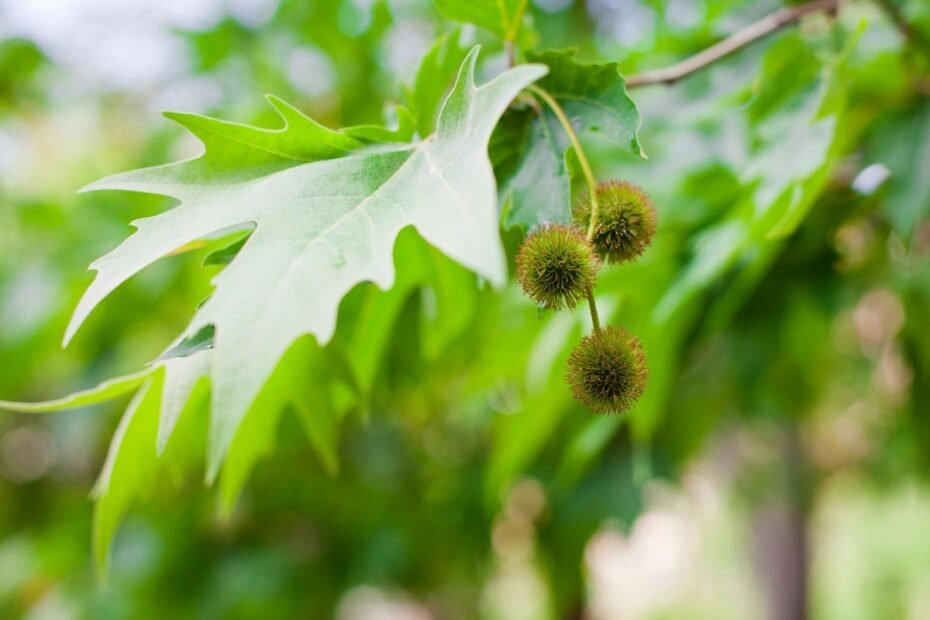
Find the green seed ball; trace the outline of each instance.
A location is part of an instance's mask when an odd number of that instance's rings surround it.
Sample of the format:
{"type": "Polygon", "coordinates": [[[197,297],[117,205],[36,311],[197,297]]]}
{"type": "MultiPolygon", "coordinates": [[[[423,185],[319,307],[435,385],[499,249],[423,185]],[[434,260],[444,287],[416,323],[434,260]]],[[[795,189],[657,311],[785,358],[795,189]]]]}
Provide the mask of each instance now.
{"type": "Polygon", "coordinates": [[[598,414],[620,414],[630,410],[642,395],[648,383],[648,371],[642,347],[636,336],[624,329],[609,326],[594,332],[582,340],[569,357],[566,379],[574,398],[598,414]]]}
{"type": "MultiPolygon", "coordinates": [[[[595,193],[599,208],[599,215],[593,237],[593,242],[596,252],[611,263],[620,263],[634,260],[643,253],[651,242],[657,228],[657,215],[654,205],[642,189],[631,183],[623,181],[610,181],[597,184],[595,193]]],[[[592,207],[590,195],[586,194],[581,196],[573,211],[573,216],[577,224],[587,229],[590,223],[592,207]]]]}
{"type": "Polygon", "coordinates": [[[592,246],[583,233],[575,227],[563,225],[547,225],[532,232],[524,239],[516,258],[516,274],[525,294],[541,306],[548,309],[574,308],[581,300],[585,299],[594,286],[599,263],[592,246]]]}

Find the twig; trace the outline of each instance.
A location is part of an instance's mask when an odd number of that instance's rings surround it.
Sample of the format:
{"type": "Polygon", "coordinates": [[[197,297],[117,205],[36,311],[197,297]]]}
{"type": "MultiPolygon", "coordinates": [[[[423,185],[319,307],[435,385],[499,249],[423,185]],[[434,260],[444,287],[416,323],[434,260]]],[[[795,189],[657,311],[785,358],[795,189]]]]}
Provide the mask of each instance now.
{"type": "Polygon", "coordinates": [[[599,213],[599,206],[597,200],[597,183],[591,167],[584,150],[570,120],[559,103],[550,93],[535,85],[530,85],[527,90],[537,96],[545,102],[557,117],[574,149],[590,194],[591,206],[591,216],[587,234],[588,240],[592,239],[598,225],[599,213]]]}
{"type": "MultiPolygon", "coordinates": [[[[592,169],[575,130],[570,120],[562,107],[552,95],[537,85],[530,85],[526,89],[547,104],[556,116],[574,149],[589,191],[589,196],[591,203],[591,213],[589,226],[587,230],[587,239],[591,241],[598,226],[599,208],[597,197],[597,184],[592,169]]],[[[600,323],[593,291],[589,289],[588,294],[589,307],[593,326],[595,332],[600,331],[600,323]]]]}
{"type": "Polygon", "coordinates": [[[593,289],[588,291],[587,299],[588,298],[590,314],[592,319],[593,331],[597,332],[601,330],[600,323],[596,303],[593,292],[593,289]]]}
{"type": "Polygon", "coordinates": [[[894,24],[898,29],[905,40],[914,46],[919,48],[926,54],[930,54],[930,41],[925,37],[921,31],[913,27],[907,20],[899,8],[893,0],[873,0],[877,5],[894,24]]]}
{"type": "Polygon", "coordinates": [[[836,12],[842,0],[814,0],[808,3],[781,9],[738,31],[729,37],[699,53],[671,66],[630,76],[627,80],[627,88],[634,88],[654,84],[672,84],[693,73],[697,72],[747,46],[785,27],[798,21],[806,15],[817,12],[836,12]]]}

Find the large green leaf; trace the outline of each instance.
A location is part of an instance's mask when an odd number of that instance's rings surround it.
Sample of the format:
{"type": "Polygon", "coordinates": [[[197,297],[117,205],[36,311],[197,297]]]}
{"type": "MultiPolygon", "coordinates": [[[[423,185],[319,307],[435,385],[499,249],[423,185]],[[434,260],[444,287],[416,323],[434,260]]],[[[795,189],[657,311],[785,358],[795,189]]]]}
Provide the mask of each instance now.
{"type": "Polygon", "coordinates": [[[323,159],[359,146],[352,138],[323,129],[291,108],[275,104],[289,125],[275,133],[190,115],[176,117],[206,144],[206,153],[197,159],[116,175],[90,185],[89,190],[118,189],[161,194],[179,199],[182,205],[163,214],[135,222],[138,232],[92,266],[99,273],[79,304],[65,337],[69,339],[95,306],[122,282],[170,251],[217,231],[255,226],[254,232],[229,266],[214,280],[215,292],[197,312],[187,332],[192,335],[211,323],[215,328],[208,477],[213,479],[246,411],[282,355],[297,337],[308,332],[324,343],[333,333],[339,302],[352,287],[366,280],[388,289],[394,278],[392,247],[399,230],[413,225],[428,242],[497,286],[505,282],[506,266],[498,232],[495,183],[486,151],[490,134],[503,111],[519,91],[546,73],[544,66],[520,65],[478,88],[474,81],[477,48],[469,54],[441,110],[436,132],[418,144],[381,145],[358,150],[337,159],[323,159]],[[305,141],[289,128],[296,123],[314,135],[305,141]]]}

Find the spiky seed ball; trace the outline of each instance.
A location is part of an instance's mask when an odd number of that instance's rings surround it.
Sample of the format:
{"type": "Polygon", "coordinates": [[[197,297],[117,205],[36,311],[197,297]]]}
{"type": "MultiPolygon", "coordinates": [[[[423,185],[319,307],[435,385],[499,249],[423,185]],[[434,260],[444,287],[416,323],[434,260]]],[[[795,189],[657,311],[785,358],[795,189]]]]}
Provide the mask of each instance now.
{"type": "MultiPolygon", "coordinates": [[[[600,182],[595,189],[599,208],[599,217],[593,237],[593,244],[598,255],[605,258],[611,263],[619,263],[633,260],[643,253],[651,242],[657,228],[657,214],[652,202],[642,189],[631,183],[623,181],[600,182]]],[[[583,194],[573,210],[573,215],[576,223],[587,231],[591,216],[591,202],[589,194],[583,194]]]]}
{"type": "Polygon", "coordinates": [[[584,299],[595,284],[598,261],[591,244],[582,232],[575,227],[563,225],[547,225],[532,232],[524,239],[516,258],[516,275],[525,293],[538,304],[548,309],[574,308],[580,300],[584,299]]]}
{"type": "Polygon", "coordinates": [[[628,411],[642,395],[648,382],[648,371],[642,347],[638,339],[627,330],[610,326],[594,332],[582,340],[569,357],[566,379],[575,398],[597,414],[619,414],[628,411]]]}

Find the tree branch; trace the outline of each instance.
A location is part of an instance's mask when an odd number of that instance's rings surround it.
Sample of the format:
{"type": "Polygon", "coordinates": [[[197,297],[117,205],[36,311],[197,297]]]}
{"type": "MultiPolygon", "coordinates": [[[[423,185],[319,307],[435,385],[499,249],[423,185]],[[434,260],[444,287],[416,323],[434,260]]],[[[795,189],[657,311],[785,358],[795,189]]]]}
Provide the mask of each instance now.
{"type": "Polygon", "coordinates": [[[906,42],[913,44],[914,47],[918,47],[924,53],[930,54],[930,41],[918,30],[912,27],[893,0],[875,0],[875,4],[877,4],[898,29],[906,42]]]}
{"type": "Polygon", "coordinates": [[[836,12],[842,0],[814,0],[804,4],[783,8],[738,31],[729,37],[699,53],[671,66],[629,76],[626,84],[629,89],[653,84],[672,84],[685,77],[709,66],[743,48],[781,29],[798,21],[806,15],[817,12],[836,12]]]}

